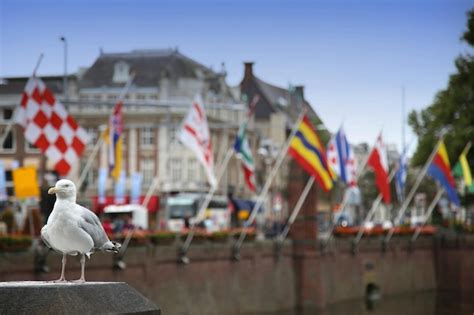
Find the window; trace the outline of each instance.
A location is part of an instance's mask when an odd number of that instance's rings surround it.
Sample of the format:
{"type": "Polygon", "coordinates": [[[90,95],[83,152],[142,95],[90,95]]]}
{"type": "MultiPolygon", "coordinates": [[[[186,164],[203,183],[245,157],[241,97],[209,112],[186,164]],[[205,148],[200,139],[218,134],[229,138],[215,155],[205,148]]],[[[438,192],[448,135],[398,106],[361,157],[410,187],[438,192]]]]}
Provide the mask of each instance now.
{"type": "Polygon", "coordinates": [[[113,94],[109,94],[107,97],[107,100],[112,101],[117,99],[117,95],[113,94]]]}
{"type": "Polygon", "coordinates": [[[196,171],[197,160],[194,158],[189,158],[188,162],[188,166],[187,169],[188,173],[187,175],[188,181],[195,181],[197,176],[196,175],[197,172],[196,171]]]}
{"type": "Polygon", "coordinates": [[[181,159],[177,158],[173,158],[169,160],[169,169],[171,177],[171,181],[173,182],[177,182],[181,180],[182,180],[182,174],[181,159]]]}
{"type": "Polygon", "coordinates": [[[143,185],[148,187],[151,183],[155,175],[154,168],[154,159],[144,158],[141,162],[141,171],[143,178],[143,185]]]}
{"type": "Polygon", "coordinates": [[[176,127],[171,126],[168,130],[169,134],[168,138],[169,140],[169,144],[172,145],[176,144],[178,143],[178,139],[177,134],[178,131],[176,127]]]}
{"type": "Polygon", "coordinates": [[[130,67],[128,64],[122,61],[118,61],[114,66],[113,82],[116,83],[125,83],[129,80],[130,67]]]}
{"type": "Polygon", "coordinates": [[[145,100],[146,99],[146,95],[144,94],[137,94],[136,97],[137,100],[145,100]]]}
{"type": "Polygon", "coordinates": [[[33,153],[37,153],[41,151],[35,146],[36,145],[30,143],[30,142],[25,139],[25,148],[26,152],[33,153]]]}
{"type": "Polygon", "coordinates": [[[154,129],[150,127],[142,127],[141,130],[140,135],[141,133],[141,146],[144,147],[152,147],[154,143],[154,129]]]}
{"type": "MultiPolygon", "coordinates": [[[[15,135],[13,131],[11,130],[6,137],[5,140],[2,145],[2,149],[8,152],[14,152],[16,147],[15,135]]],[[[3,137],[3,132],[4,131],[0,132],[0,137],[3,137]]]]}
{"type": "Polygon", "coordinates": [[[12,119],[13,115],[13,109],[9,108],[5,108],[0,111],[0,120],[3,121],[8,121],[12,119]]]}

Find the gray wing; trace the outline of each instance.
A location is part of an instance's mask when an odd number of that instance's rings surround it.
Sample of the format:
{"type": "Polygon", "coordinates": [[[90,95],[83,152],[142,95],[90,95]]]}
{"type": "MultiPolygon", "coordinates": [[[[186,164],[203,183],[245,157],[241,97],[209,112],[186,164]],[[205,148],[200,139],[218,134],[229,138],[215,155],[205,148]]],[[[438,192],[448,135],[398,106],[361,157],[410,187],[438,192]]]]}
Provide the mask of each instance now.
{"type": "Polygon", "coordinates": [[[79,224],[79,227],[85,231],[86,233],[90,235],[93,240],[94,244],[94,248],[101,248],[105,243],[110,242],[101,223],[98,217],[93,212],[86,208],[76,204],[76,209],[80,214],[82,219],[79,224]]]}
{"type": "Polygon", "coordinates": [[[51,244],[50,246],[48,231],[47,233],[47,225],[45,225],[41,230],[41,237],[43,241],[47,247],[52,248],[51,244]]]}

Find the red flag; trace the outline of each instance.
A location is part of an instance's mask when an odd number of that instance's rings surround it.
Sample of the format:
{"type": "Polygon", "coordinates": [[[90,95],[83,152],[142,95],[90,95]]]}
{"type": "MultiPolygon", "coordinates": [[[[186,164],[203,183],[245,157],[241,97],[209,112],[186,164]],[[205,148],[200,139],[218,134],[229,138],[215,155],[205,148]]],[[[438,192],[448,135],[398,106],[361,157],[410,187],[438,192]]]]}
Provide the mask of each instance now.
{"type": "Polygon", "coordinates": [[[369,157],[368,162],[368,166],[372,168],[375,174],[375,179],[376,185],[379,191],[383,198],[383,201],[388,205],[391,201],[391,196],[387,157],[385,146],[383,142],[381,134],[380,134],[372,151],[369,157]]]}
{"type": "Polygon", "coordinates": [[[79,157],[84,150],[88,139],[86,131],[78,125],[76,121],[69,115],[65,108],[54,96],[41,79],[34,76],[28,80],[22,96],[21,104],[17,109],[15,117],[15,122],[21,125],[24,129],[24,135],[27,141],[34,145],[54,163],[56,171],[62,176],[67,175],[74,164],[78,162],[79,157]]]}

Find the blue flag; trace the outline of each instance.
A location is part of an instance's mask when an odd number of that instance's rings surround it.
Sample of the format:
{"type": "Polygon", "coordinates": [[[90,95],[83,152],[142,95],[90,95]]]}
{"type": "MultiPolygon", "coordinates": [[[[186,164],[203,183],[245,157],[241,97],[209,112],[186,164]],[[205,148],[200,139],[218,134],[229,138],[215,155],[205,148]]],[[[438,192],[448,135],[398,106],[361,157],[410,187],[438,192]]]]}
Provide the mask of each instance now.
{"type": "Polygon", "coordinates": [[[397,171],[395,175],[395,183],[398,201],[401,203],[404,201],[405,195],[405,188],[408,168],[407,157],[407,150],[405,149],[400,157],[398,164],[399,164],[398,167],[397,171]]]}
{"type": "Polygon", "coordinates": [[[125,203],[126,173],[122,170],[118,179],[115,183],[115,192],[114,203],[117,204],[123,204],[125,203]]]}
{"type": "Polygon", "coordinates": [[[131,183],[130,202],[132,204],[139,204],[140,202],[141,189],[142,179],[142,174],[137,172],[131,175],[131,183]]]}

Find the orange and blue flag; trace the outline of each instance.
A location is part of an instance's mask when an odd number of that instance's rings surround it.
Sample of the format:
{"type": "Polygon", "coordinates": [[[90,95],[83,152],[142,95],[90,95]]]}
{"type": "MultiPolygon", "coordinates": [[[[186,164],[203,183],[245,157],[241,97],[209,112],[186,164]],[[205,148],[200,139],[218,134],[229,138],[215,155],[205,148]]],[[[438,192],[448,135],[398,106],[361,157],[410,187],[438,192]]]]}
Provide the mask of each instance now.
{"type": "Polygon", "coordinates": [[[122,101],[118,101],[115,106],[113,113],[109,119],[108,132],[108,138],[109,150],[108,154],[109,160],[109,170],[112,176],[116,180],[118,180],[122,171],[122,146],[123,138],[122,134],[124,129],[124,125],[122,111],[123,104],[122,101]]]}
{"type": "Polygon", "coordinates": [[[300,165],[303,169],[316,179],[320,186],[326,191],[332,190],[333,185],[333,180],[329,170],[326,155],[325,148],[322,144],[318,136],[314,127],[306,115],[301,122],[295,135],[290,143],[289,153],[300,165]]]}
{"type": "Polygon", "coordinates": [[[439,182],[442,187],[446,190],[448,197],[452,203],[459,207],[460,201],[456,191],[456,184],[451,172],[451,168],[445,144],[442,140],[438,149],[428,169],[428,174],[433,178],[439,182]]]}

